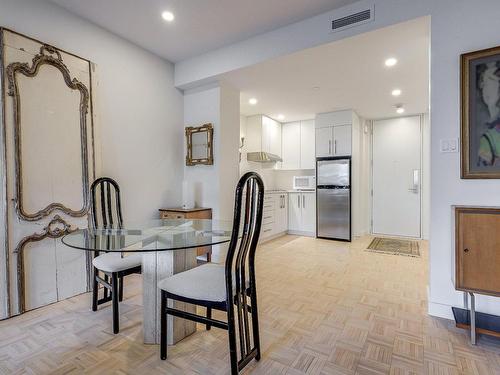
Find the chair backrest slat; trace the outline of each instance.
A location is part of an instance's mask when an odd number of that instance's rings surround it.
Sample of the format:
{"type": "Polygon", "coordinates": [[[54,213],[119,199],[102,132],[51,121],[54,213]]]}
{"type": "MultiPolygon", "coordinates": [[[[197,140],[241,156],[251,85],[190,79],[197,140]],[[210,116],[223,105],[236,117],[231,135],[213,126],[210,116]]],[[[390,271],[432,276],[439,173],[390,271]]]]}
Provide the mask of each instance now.
{"type": "Polygon", "coordinates": [[[91,207],[92,223],[95,228],[101,227],[106,228],[122,228],[123,223],[121,209],[120,191],[118,183],[109,177],[102,177],[95,180],[91,186],[91,207]],[[100,199],[97,199],[98,195],[100,199]]]}
{"type": "Polygon", "coordinates": [[[233,316],[233,302],[236,306],[236,314],[238,318],[239,344],[242,359],[251,353],[251,332],[249,328],[249,310],[248,299],[255,295],[255,252],[259,238],[262,221],[264,193],[264,184],[259,175],[253,172],[249,172],[242,176],[236,188],[233,229],[225,265],[226,269],[226,282],[227,296],[235,296],[228,298],[228,314],[233,316]]]}

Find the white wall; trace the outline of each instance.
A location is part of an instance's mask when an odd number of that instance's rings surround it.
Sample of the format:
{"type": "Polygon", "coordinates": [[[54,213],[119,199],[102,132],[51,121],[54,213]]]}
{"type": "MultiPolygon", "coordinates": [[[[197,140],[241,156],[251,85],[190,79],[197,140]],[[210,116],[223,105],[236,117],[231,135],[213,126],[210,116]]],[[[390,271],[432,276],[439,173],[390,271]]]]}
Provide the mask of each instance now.
{"type": "Polygon", "coordinates": [[[98,80],[94,100],[102,146],[102,173],[116,179],[121,185],[124,217],[130,220],[141,220],[157,217],[157,209],[164,206],[178,205],[181,200],[181,186],[178,181],[182,175],[183,147],[179,141],[183,131],[182,95],[174,86],[174,68],[172,64],[48,2],[39,0],[0,0],[0,25],[89,59],[97,65],[96,75],[98,80]]]}
{"type": "Polygon", "coordinates": [[[184,166],[184,179],[194,185],[196,205],[200,207],[208,207],[213,209],[213,217],[222,220],[231,220],[233,216],[234,194],[235,188],[239,175],[238,152],[239,140],[239,92],[230,87],[223,85],[212,85],[191,91],[187,91],[184,96],[184,119],[186,126],[199,126],[208,122],[212,123],[214,130],[214,164],[210,166],[204,165],[184,166]]]}
{"type": "MultiPolygon", "coordinates": [[[[430,280],[429,313],[451,318],[450,306],[461,304],[461,294],[455,291],[451,281],[452,267],[451,260],[452,246],[451,241],[453,229],[451,218],[451,205],[460,204],[500,206],[500,182],[496,180],[460,180],[460,162],[458,153],[444,154],[439,153],[439,139],[458,138],[460,131],[459,70],[459,55],[465,52],[499,45],[498,20],[500,13],[500,3],[496,0],[419,0],[374,0],[360,2],[247,40],[176,64],[176,86],[192,86],[226,72],[300,50],[422,16],[431,15],[431,130],[430,157],[431,171],[430,192],[431,198],[430,235],[430,280]],[[375,4],[375,21],[337,33],[330,33],[327,28],[332,17],[359,10],[361,5],[375,4]]],[[[496,314],[500,309],[500,300],[481,295],[477,300],[479,310],[496,314]]]]}

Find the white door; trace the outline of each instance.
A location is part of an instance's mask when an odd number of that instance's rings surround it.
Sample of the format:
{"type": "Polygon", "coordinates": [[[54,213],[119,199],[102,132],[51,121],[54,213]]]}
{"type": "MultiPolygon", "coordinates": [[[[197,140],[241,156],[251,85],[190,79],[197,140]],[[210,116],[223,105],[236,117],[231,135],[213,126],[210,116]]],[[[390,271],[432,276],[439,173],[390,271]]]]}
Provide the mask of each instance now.
{"type": "Polygon", "coordinates": [[[422,235],[420,231],[421,201],[420,183],[421,177],[421,122],[419,116],[408,117],[375,121],[373,127],[373,233],[396,236],[414,237],[418,238],[422,235]]]}
{"type": "Polygon", "coordinates": [[[302,226],[301,231],[315,233],[316,229],[316,192],[311,192],[309,193],[305,193],[301,194],[302,206],[302,226]]]}
{"type": "Polygon", "coordinates": [[[289,217],[288,226],[289,230],[294,231],[301,231],[301,218],[302,214],[301,213],[302,199],[300,193],[289,193],[289,205],[288,209],[289,217]]]}
{"type": "Polygon", "coordinates": [[[333,150],[333,154],[337,156],[342,156],[351,155],[351,147],[352,129],[352,125],[341,125],[339,126],[335,126],[333,131],[334,139],[333,150]]]}
{"type": "Polygon", "coordinates": [[[282,129],[282,169],[293,170],[300,168],[300,147],[301,141],[300,130],[300,122],[294,122],[290,123],[283,124],[282,129]]]}
{"type": "Polygon", "coordinates": [[[315,169],[315,127],[314,120],[300,121],[300,169],[315,169]]]}
{"type": "Polygon", "coordinates": [[[316,156],[319,157],[332,156],[332,142],[333,144],[332,135],[332,127],[324,127],[322,128],[316,128],[316,143],[315,141],[316,147],[316,156]]]}

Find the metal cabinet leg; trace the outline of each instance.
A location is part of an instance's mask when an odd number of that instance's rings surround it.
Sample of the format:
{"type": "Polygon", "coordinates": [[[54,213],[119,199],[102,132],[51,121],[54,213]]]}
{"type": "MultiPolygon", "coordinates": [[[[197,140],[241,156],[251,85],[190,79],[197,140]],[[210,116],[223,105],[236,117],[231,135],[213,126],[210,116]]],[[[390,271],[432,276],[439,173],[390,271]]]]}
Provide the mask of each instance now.
{"type": "Polygon", "coordinates": [[[470,313],[470,317],[471,337],[471,343],[472,345],[476,345],[476,329],[475,308],[475,297],[473,293],[470,293],[470,306],[471,304],[470,313]]]}
{"type": "Polygon", "coordinates": [[[463,292],[463,307],[465,310],[469,310],[468,293],[469,292],[463,292]]]}

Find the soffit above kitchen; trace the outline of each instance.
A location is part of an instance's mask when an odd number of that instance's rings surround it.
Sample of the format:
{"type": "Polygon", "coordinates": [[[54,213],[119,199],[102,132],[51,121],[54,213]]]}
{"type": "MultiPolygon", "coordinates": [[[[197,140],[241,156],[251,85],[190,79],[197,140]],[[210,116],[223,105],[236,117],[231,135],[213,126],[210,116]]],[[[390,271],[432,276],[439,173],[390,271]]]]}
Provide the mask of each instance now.
{"type": "Polygon", "coordinates": [[[373,119],[396,117],[396,105],[402,104],[405,109],[404,115],[427,113],[429,106],[429,69],[430,17],[424,17],[416,19],[288,55],[224,74],[218,78],[241,90],[241,113],[246,116],[265,114],[281,122],[315,118],[314,114],[346,109],[353,109],[362,117],[373,119]],[[397,58],[397,64],[389,69],[384,63],[389,57],[397,58]],[[395,98],[391,93],[396,89],[401,89],[401,95],[395,98]],[[248,102],[251,97],[257,99],[257,103],[252,105],[248,102]],[[284,120],[277,116],[284,115],[284,120]]]}
{"type": "Polygon", "coordinates": [[[49,0],[82,17],[172,62],[177,62],[248,38],[355,2],[355,0],[271,0],[151,0],[49,0]],[[165,22],[160,15],[165,11],[171,12],[176,18],[171,22],[165,22]]]}

